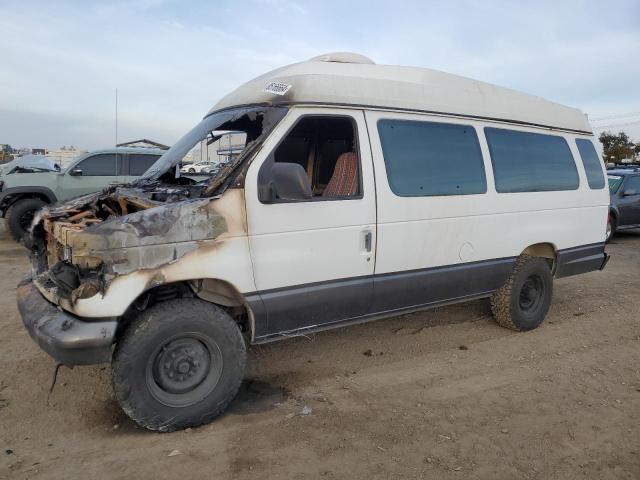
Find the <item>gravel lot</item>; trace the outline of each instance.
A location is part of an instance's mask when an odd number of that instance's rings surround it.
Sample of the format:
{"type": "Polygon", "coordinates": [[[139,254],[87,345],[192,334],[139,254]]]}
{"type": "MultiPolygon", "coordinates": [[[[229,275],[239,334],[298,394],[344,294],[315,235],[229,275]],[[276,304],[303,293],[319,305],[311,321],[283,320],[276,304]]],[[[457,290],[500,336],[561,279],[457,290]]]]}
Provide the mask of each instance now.
{"type": "Polygon", "coordinates": [[[15,285],[28,269],[24,248],[11,242],[4,226],[0,225],[0,444],[0,478],[92,479],[175,478],[298,478],[575,479],[640,479],[640,232],[619,235],[607,249],[613,257],[605,271],[556,281],[553,306],[543,326],[530,333],[514,333],[493,324],[487,301],[469,303],[252,348],[245,384],[229,413],[208,426],[171,434],[152,433],[139,429],[121,413],[111,394],[109,366],[61,369],[55,389],[46,402],[55,363],[34,344],[23,329],[15,304],[15,285]]]}

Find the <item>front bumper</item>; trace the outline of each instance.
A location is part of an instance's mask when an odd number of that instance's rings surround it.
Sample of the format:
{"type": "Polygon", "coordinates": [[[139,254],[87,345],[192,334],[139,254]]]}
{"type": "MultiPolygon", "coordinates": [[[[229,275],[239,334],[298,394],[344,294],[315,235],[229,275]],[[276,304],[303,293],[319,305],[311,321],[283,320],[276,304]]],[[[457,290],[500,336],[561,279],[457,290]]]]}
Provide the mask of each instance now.
{"type": "Polygon", "coordinates": [[[68,366],[106,363],[110,362],[117,326],[117,320],[105,320],[88,322],[61,310],[47,300],[38,290],[31,279],[19,283],[17,290],[17,303],[25,327],[34,341],[46,352],[58,362],[68,366]]]}

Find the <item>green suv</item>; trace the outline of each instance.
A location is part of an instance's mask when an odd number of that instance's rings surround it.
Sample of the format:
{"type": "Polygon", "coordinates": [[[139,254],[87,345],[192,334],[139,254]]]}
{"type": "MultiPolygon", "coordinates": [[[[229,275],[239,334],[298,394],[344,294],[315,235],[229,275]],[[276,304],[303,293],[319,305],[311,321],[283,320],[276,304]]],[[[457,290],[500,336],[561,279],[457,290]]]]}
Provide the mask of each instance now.
{"type": "Polygon", "coordinates": [[[9,230],[16,241],[20,241],[28,231],[35,214],[42,206],[100,190],[111,184],[121,184],[133,181],[145,172],[165,151],[160,149],[140,148],[113,148],[89,152],[77,157],[61,172],[31,169],[25,174],[23,169],[12,173],[5,173],[0,176],[0,217],[6,218],[9,230]]]}

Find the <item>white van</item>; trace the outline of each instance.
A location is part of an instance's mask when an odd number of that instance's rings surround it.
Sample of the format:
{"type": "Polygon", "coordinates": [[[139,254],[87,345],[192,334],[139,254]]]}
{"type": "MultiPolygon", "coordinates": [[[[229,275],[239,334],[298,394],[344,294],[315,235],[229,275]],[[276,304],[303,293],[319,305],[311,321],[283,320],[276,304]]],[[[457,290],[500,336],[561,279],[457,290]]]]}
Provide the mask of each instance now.
{"type": "Polygon", "coordinates": [[[516,330],[533,330],[543,321],[552,299],[552,279],[602,269],[609,258],[604,250],[609,201],[604,168],[595,151],[593,135],[585,115],[581,111],[496,86],[428,69],[376,65],[361,55],[341,53],[325,55],[267,73],[226,96],[137,183],[82,197],[42,212],[32,226],[33,275],[18,286],[18,302],[25,326],[38,344],[59,362],[69,365],[112,362],[114,393],[127,415],[146,428],[164,431],[202,424],[222,413],[237,392],[243,376],[247,345],[473,299],[489,297],[497,323],[516,330]],[[199,141],[215,142],[227,131],[246,132],[246,148],[207,181],[197,183],[174,174],[176,165],[199,141]]]}

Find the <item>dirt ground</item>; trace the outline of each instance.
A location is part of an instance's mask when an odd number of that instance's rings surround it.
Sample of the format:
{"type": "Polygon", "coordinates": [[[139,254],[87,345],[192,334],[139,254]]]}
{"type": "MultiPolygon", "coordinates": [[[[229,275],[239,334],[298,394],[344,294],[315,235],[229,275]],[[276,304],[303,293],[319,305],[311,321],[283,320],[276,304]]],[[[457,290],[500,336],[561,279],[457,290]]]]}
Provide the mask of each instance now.
{"type": "Polygon", "coordinates": [[[553,305],[545,323],[532,333],[513,333],[492,323],[487,300],[464,304],[251,348],[246,383],[228,413],[210,425],[171,434],[156,434],[138,428],[122,414],[111,394],[109,366],[61,369],[55,390],[46,402],[55,363],[34,344],[23,328],[15,304],[15,285],[28,269],[24,249],[10,241],[4,226],[0,225],[0,408],[0,478],[93,479],[270,478],[386,479],[390,478],[481,479],[640,479],[640,232],[619,235],[607,249],[613,257],[605,271],[556,281],[553,305]]]}

